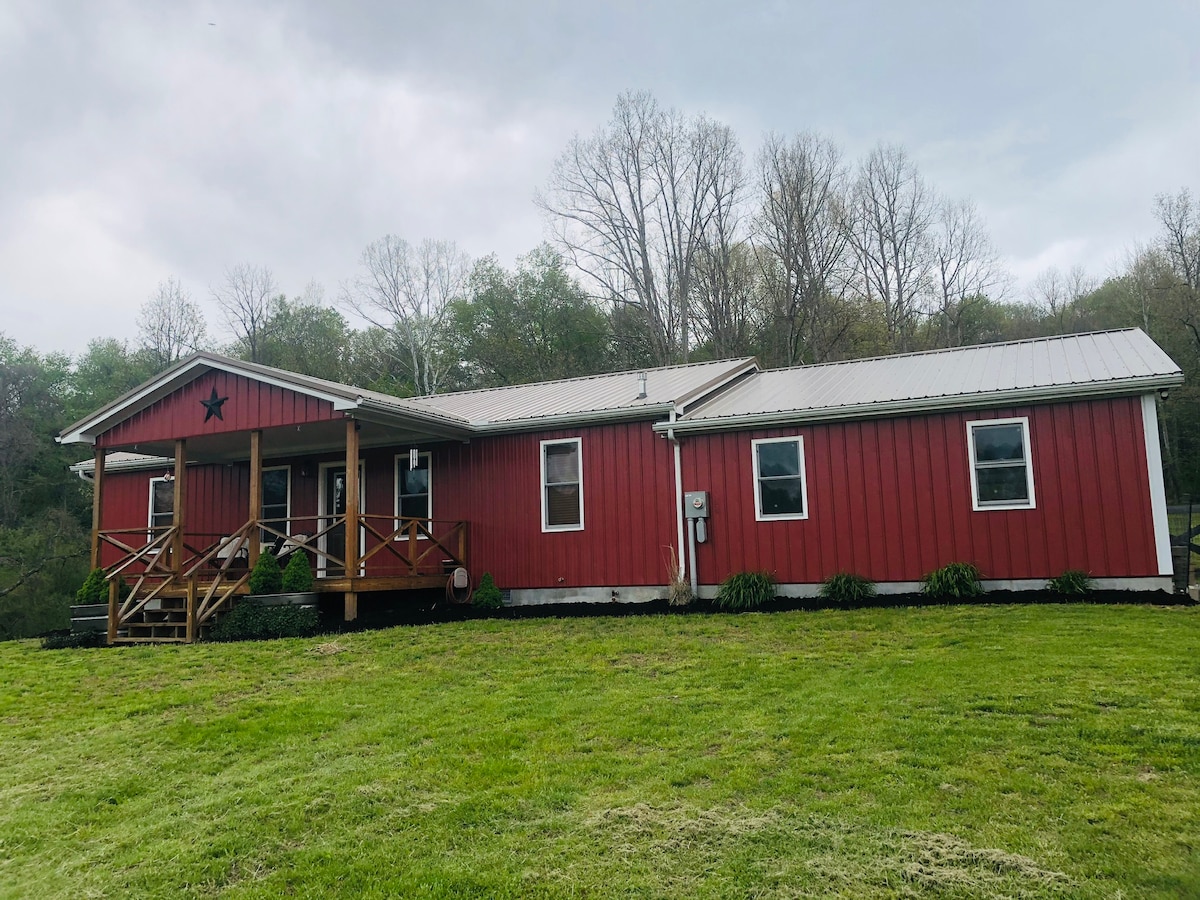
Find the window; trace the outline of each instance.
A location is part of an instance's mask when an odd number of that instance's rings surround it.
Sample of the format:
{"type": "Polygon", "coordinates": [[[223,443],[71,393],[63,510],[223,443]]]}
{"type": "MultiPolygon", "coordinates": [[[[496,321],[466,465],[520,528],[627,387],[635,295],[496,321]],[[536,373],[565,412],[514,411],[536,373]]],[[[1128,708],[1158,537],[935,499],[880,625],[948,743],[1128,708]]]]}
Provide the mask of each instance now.
{"type": "Polygon", "coordinates": [[[148,524],[153,537],[173,525],[174,501],[174,478],[161,477],[150,479],[149,513],[148,524]]]}
{"type": "Polygon", "coordinates": [[[1033,508],[1035,503],[1028,423],[1028,418],[1017,418],[967,422],[974,510],[1033,508]]]}
{"type": "Polygon", "coordinates": [[[423,520],[425,527],[429,529],[432,515],[431,484],[431,461],[429,452],[420,452],[418,456],[418,462],[416,468],[410,468],[410,458],[408,454],[397,455],[395,459],[395,483],[396,487],[395,508],[396,522],[394,528],[401,528],[400,518],[414,518],[423,520]]]}
{"type": "Polygon", "coordinates": [[[756,519],[760,521],[802,519],[808,518],[806,479],[802,436],[790,438],[758,439],[752,441],[756,519]]]}
{"type": "Polygon", "coordinates": [[[543,531],[582,530],[584,526],[583,511],[583,484],[581,460],[581,438],[575,438],[566,440],[541,442],[541,498],[543,531]]]}
{"type": "MultiPolygon", "coordinates": [[[[261,517],[272,529],[290,535],[290,523],[286,521],[290,515],[290,466],[263,468],[262,473],[261,506],[260,511],[261,517]]],[[[260,540],[265,543],[275,542],[277,536],[263,530],[260,540]]]]}

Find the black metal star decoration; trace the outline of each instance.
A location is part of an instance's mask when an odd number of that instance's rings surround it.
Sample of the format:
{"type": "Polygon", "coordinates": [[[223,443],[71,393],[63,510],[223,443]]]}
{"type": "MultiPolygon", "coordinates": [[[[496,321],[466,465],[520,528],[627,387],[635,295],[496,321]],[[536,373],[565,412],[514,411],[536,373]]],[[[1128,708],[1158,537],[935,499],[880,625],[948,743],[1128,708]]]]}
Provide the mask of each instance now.
{"type": "Polygon", "coordinates": [[[206,400],[203,399],[199,402],[205,407],[206,411],[204,422],[208,422],[214,416],[218,419],[223,421],[222,406],[229,398],[227,397],[219,397],[216,389],[214,385],[210,398],[206,400]]]}

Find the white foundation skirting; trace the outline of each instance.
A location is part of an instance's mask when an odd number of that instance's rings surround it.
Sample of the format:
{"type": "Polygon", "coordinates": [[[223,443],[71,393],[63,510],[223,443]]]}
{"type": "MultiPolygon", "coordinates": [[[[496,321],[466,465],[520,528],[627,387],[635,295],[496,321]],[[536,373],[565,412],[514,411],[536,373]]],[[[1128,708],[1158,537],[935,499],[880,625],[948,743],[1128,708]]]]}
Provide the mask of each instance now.
{"type": "MultiPolygon", "coordinates": [[[[527,606],[576,603],[587,604],[605,604],[612,603],[635,604],[667,599],[666,586],[622,586],[537,589],[513,589],[506,605],[513,606],[527,606]]],[[[1148,576],[1124,578],[1093,578],[1093,589],[1138,592],[1172,591],[1171,577],[1148,576]]],[[[1040,591],[1045,589],[1047,579],[1021,579],[1017,580],[983,580],[984,591],[1040,591]]],[[[776,585],[776,596],[794,598],[814,598],[819,596],[821,584],[785,583],[776,585]]],[[[876,583],[878,595],[919,594],[923,585],[918,581],[876,583]]],[[[698,588],[700,597],[706,599],[714,598],[719,585],[702,585],[698,588]]]]}

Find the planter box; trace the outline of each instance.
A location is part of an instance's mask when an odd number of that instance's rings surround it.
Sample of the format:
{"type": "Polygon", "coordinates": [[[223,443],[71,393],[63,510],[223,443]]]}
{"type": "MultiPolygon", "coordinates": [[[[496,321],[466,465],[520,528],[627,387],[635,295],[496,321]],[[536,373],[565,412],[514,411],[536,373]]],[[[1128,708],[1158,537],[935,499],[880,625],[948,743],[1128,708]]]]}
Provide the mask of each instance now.
{"type": "Polygon", "coordinates": [[[103,604],[71,605],[71,633],[80,633],[90,631],[98,631],[107,632],[108,622],[108,603],[103,604]]]}
{"type": "Polygon", "coordinates": [[[248,597],[264,606],[282,606],[289,605],[304,608],[317,608],[319,595],[315,592],[298,592],[263,595],[252,595],[248,597]]]}

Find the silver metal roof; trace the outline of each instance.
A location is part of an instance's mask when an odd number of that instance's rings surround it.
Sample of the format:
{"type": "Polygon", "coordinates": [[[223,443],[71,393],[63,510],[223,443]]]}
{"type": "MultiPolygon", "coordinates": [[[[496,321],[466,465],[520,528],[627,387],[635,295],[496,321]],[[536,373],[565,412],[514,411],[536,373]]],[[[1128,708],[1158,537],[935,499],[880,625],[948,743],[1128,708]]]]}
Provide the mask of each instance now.
{"type": "Polygon", "coordinates": [[[758,370],[754,357],[656,368],[644,370],[646,377],[646,397],[639,398],[640,383],[637,371],[596,375],[563,380],[410,398],[404,402],[469,421],[475,429],[496,430],[538,422],[577,421],[594,418],[612,419],[637,416],[651,416],[687,402],[745,373],[758,370]]]}
{"type": "Polygon", "coordinates": [[[759,372],[689,411],[676,426],[676,430],[703,430],[707,428],[868,415],[901,414],[940,408],[986,405],[990,403],[1034,402],[1088,395],[1149,391],[1182,383],[1180,368],[1140,328],[992,344],[759,372]]]}

